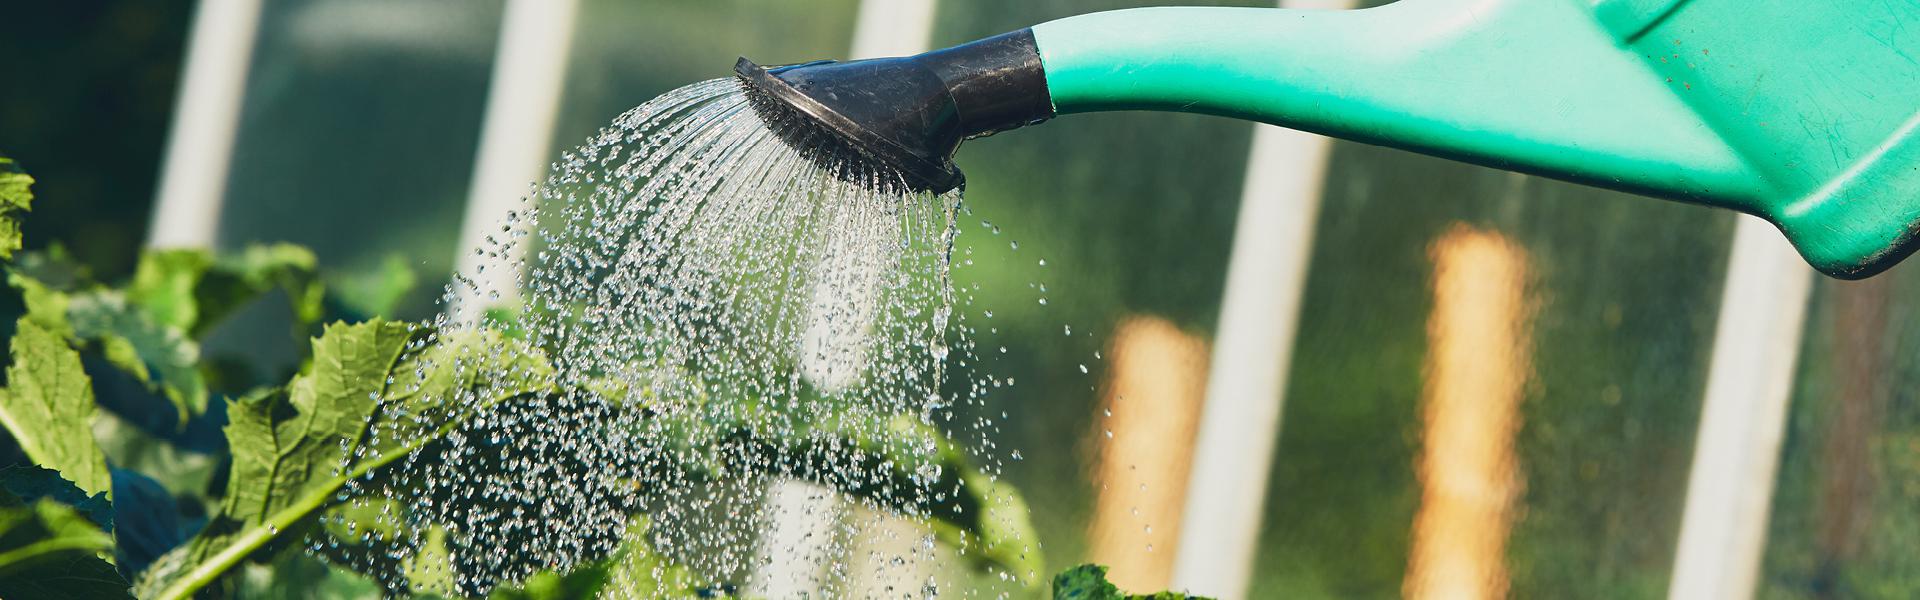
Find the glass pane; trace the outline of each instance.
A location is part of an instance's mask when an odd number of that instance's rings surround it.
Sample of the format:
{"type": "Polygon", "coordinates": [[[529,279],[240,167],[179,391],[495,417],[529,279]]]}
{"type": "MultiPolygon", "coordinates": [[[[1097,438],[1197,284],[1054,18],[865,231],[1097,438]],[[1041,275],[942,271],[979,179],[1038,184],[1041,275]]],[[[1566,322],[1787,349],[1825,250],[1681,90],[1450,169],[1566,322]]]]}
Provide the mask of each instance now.
{"type": "Polygon", "coordinates": [[[1920,289],[1920,271],[1906,265],[1866,281],[1819,280],[1811,307],[1775,494],[1759,596],[1763,598],[1912,598],[1920,589],[1920,476],[1920,408],[1910,392],[1920,380],[1920,363],[1912,359],[1920,339],[1920,289]]]}
{"type": "Polygon", "coordinates": [[[1455,577],[1521,597],[1647,598],[1664,596],[1678,527],[1732,221],[1727,214],[1356,144],[1338,143],[1332,159],[1272,478],[1254,589],[1307,598],[1423,595],[1455,577]],[[1510,264],[1509,272],[1486,270],[1488,262],[1510,264]]]}
{"type": "Polygon", "coordinates": [[[348,272],[372,271],[397,254],[415,269],[420,281],[401,313],[415,317],[429,314],[452,264],[503,7],[501,1],[395,0],[290,0],[266,3],[248,84],[220,231],[222,245],[231,248],[250,242],[293,242],[312,247],[323,266],[348,272]]]}

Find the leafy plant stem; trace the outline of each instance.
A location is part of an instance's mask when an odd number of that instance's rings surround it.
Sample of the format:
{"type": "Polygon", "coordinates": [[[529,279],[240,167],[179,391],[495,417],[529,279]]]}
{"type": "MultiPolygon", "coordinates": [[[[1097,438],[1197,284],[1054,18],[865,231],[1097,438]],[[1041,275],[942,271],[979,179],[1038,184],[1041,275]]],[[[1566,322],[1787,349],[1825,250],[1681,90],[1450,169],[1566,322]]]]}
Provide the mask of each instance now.
{"type": "Polygon", "coordinates": [[[0,567],[25,561],[40,555],[69,551],[92,551],[96,552],[109,551],[114,547],[113,539],[104,532],[82,538],[59,538],[38,542],[0,554],[0,567]]]}
{"type": "Polygon", "coordinates": [[[155,600],[177,600],[190,598],[199,590],[213,583],[252,553],[273,540],[282,529],[289,529],[328,505],[338,489],[354,478],[361,477],[412,453],[451,430],[458,422],[444,424],[436,431],[436,435],[415,437],[392,452],[383,453],[356,466],[343,475],[334,477],[308,494],[293,502],[264,522],[248,529],[234,539],[234,543],[200,563],[155,596],[155,600]]]}

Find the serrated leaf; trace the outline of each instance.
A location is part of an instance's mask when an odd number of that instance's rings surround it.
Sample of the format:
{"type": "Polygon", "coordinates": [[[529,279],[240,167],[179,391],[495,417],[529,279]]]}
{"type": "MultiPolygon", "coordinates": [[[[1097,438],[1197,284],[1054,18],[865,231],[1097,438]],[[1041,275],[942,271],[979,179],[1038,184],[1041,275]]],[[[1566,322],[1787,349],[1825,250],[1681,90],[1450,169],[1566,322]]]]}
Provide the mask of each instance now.
{"type": "Polygon", "coordinates": [[[607,562],[597,562],[578,567],[565,573],[545,571],[530,576],[516,585],[504,585],[494,588],[486,597],[490,600],[584,600],[593,598],[607,585],[608,567],[607,562]]]}
{"type": "Polygon", "coordinates": [[[22,244],[20,213],[30,210],[33,197],[31,189],[34,179],[19,169],[17,164],[10,159],[0,155],[0,259],[11,259],[14,253],[20,249],[22,244]]]}
{"type": "Polygon", "coordinates": [[[235,310],[274,289],[283,290],[287,296],[296,321],[302,324],[316,323],[322,317],[324,288],[318,275],[316,257],[309,249],[295,244],[251,244],[237,254],[218,257],[195,290],[195,300],[199,309],[198,320],[188,331],[197,338],[235,310]]]}
{"type": "Polygon", "coordinates": [[[46,498],[73,507],[106,532],[112,532],[114,527],[114,508],[105,493],[88,494],[55,470],[33,465],[16,465],[0,469],[0,490],[6,493],[0,496],[0,506],[25,506],[46,498]]]}
{"type": "Polygon", "coordinates": [[[73,508],[48,498],[28,505],[0,507],[0,596],[12,600],[82,600],[130,598],[126,581],[107,558],[113,550],[113,539],[73,508]]]}
{"type": "Polygon", "coordinates": [[[626,600],[643,598],[683,597],[693,595],[699,585],[698,580],[689,570],[668,560],[653,549],[648,540],[649,521],[643,518],[634,520],[621,545],[608,560],[606,583],[597,596],[604,600],[626,600]]]}
{"type": "Polygon", "coordinates": [[[82,368],[79,356],[62,338],[27,319],[21,319],[11,343],[12,364],[8,369],[8,387],[0,392],[0,420],[29,458],[36,464],[56,470],[89,494],[110,493],[111,485],[103,454],[93,439],[91,429],[95,406],[91,383],[82,368]]]}
{"type": "Polygon", "coordinates": [[[646,598],[726,597],[723,590],[717,590],[701,584],[691,571],[670,561],[653,549],[648,537],[649,521],[641,516],[630,524],[618,548],[606,559],[586,564],[564,573],[548,571],[537,573],[516,584],[497,587],[488,594],[489,600],[582,600],[592,598],[607,600],[629,600],[646,598]]]}
{"type": "Polygon", "coordinates": [[[412,338],[405,324],[377,321],[356,325],[332,324],[313,344],[313,361],[283,390],[269,390],[229,402],[227,434],[232,460],[227,490],[219,511],[200,534],[142,578],[141,589],[168,597],[184,597],[214,581],[280,536],[281,530],[301,525],[330,502],[331,495],[346,481],[339,470],[348,464],[347,448],[356,443],[385,387],[386,377],[412,338]]]}
{"type": "MultiPolygon", "coordinates": [[[[369,430],[369,439],[361,446],[376,455],[391,455],[420,449],[423,440],[437,440],[506,400],[528,398],[554,391],[553,370],[546,358],[523,341],[507,339],[498,331],[462,329],[437,334],[437,343],[404,357],[394,369],[388,395],[369,430]]],[[[443,584],[454,584],[456,570],[449,561],[457,545],[451,537],[432,538],[415,534],[402,536],[400,554],[412,553],[412,562],[401,564],[403,572],[411,564],[416,572],[433,574],[435,581],[427,583],[439,591],[443,584]],[[430,555],[447,565],[428,569],[414,563],[430,555]]],[[[423,582],[408,579],[408,585],[417,592],[423,582]]],[[[379,526],[392,519],[380,519],[360,526],[379,526]]],[[[430,534],[441,532],[437,526],[430,534]]]]}
{"type": "Polygon", "coordinates": [[[293,244],[254,244],[233,255],[217,256],[204,250],[180,249],[144,252],[126,291],[128,301],[143,310],[155,323],[185,331],[189,337],[198,338],[234,311],[274,289],[285,290],[296,320],[304,325],[315,322],[321,317],[324,288],[317,275],[314,256],[310,250],[293,244]]]}
{"type": "Polygon", "coordinates": [[[35,180],[24,172],[13,159],[0,155],[0,210],[30,210],[33,197],[30,187],[35,180]]]}
{"type": "Polygon", "coordinates": [[[1124,593],[1107,579],[1108,567],[1090,564],[1086,564],[1069,569],[1056,575],[1052,582],[1052,599],[1057,600],[1209,600],[1203,597],[1174,592],[1161,592],[1138,595],[1124,593]]]}
{"type": "Polygon", "coordinates": [[[25,319],[74,343],[95,345],[103,358],[173,404],[180,425],[205,412],[209,393],[207,381],[199,368],[199,346],[180,330],[154,321],[151,313],[130,305],[119,292],[103,289],[61,289],[30,276],[20,269],[8,274],[9,284],[22,292],[27,310],[25,319]]]}
{"type": "Polygon", "coordinates": [[[410,591],[416,594],[433,594],[443,596],[455,596],[458,589],[447,543],[447,533],[444,527],[432,527],[423,538],[419,549],[403,563],[402,572],[407,579],[410,591]]]}
{"type": "Polygon", "coordinates": [[[345,448],[357,443],[386,387],[387,376],[399,360],[412,336],[406,324],[378,321],[360,325],[331,325],[313,345],[313,361],[306,372],[292,380],[285,394],[259,395],[234,404],[230,413],[229,444],[235,459],[224,516],[251,522],[281,510],[314,489],[329,489],[328,475],[348,464],[345,448]]]}
{"type": "Polygon", "coordinates": [[[76,291],[92,283],[91,268],[72,257],[63,244],[53,242],[43,249],[19,254],[7,268],[10,273],[17,273],[41,282],[53,290],[63,292],[76,291]]]}
{"type": "Polygon", "coordinates": [[[10,270],[8,277],[9,284],[22,292],[26,313],[24,319],[63,338],[70,338],[74,335],[66,314],[71,297],[63,290],[56,289],[36,278],[27,275],[17,270],[10,270]]]}
{"type": "Polygon", "coordinates": [[[434,344],[405,358],[395,369],[391,401],[401,408],[400,419],[383,416],[382,431],[401,431],[400,435],[384,437],[405,437],[406,431],[425,423],[440,427],[454,421],[450,411],[470,412],[499,399],[552,389],[554,374],[548,359],[524,342],[509,339],[502,333],[489,329],[449,331],[434,344]],[[464,396],[483,396],[481,403],[466,402],[464,396]]]}
{"type": "Polygon", "coordinates": [[[111,364],[132,375],[152,391],[162,393],[175,407],[182,427],[190,418],[206,412],[209,393],[207,384],[198,366],[200,354],[198,344],[188,338],[178,329],[161,325],[151,320],[149,315],[130,306],[115,292],[97,291],[70,297],[67,301],[67,318],[74,336],[83,340],[98,340],[103,355],[111,364]]]}
{"type": "Polygon", "coordinates": [[[313,346],[313,361],[285,388],[229,402],[228,436],[233,458],[227,496],[215,517],[201,534],[139,583],[144,595],[182,599],[223,576],[242,561],[272,547],[284,533],[311,526],[321,510],[339,502],[345,484],[416,451],[453,428],[471,412],[520,392],[550,390],[545,360],[520,343],[514,349],[494,346],[483,333],[451,332],[423,350],[408,352],[408,347],[432,333],[413,325],[378,320],[356,325],[330,324],[313,346]],[[427,420],[403,418],[408,415],[436,415],[427,420]]]}
{"type": "Polygon", "coordinates": [[[1054,600],[1119,600],[1123,598],[1118,588],[1107,580],[1106,575],[1108,568],[1104,566],[1088,564],[1071,568],[1056,575],[1052,582],[1052,596],[1054,600]]]}

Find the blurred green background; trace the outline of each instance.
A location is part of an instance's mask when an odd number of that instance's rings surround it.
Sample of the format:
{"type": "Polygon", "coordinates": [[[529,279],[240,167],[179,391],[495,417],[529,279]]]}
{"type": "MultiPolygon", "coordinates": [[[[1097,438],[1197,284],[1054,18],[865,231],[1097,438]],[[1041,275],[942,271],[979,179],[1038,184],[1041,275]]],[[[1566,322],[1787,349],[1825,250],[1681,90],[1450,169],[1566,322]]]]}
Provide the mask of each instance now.
{"type": "MultiPolygon", "coordinates": [[[[1254,598],[1376,598],[1401,594],[1421,492],[1416,474],[1433,265],[1427,249],[1442,232],[1461,222],[1513,239],[1527,254],[1533,354],[1517,438],[1519,496],[1505,558],[1513,597],[1654,598],[1667,591],[1732,227],[1732,215],[1354,144],[1334,144],[1292,364],[1283,421],[1259,531],[1254,598]]],[[[1106,363],[1093,358],[1125,318],[1155,316],[1204,341],[1214,335],[1253,127],[1202,115],[1090,114],[967,144],[959,158],[970,179],[960,245],[976,263],[957,272],[957,284],[982,288],[966,319],[998,329],[981,337],[983,372],[1019,383],[996,392],[986,411],[1012,413],[1002,446],[1023,452],[1005,473],[1030,501],[1050,566],[1071,565],[1090,556],[1106,363]]],[[[399,255],[427,281],[405,304],[401,316],[428,317],[453,260],[502,13],[500,0],[276,0],[267,2],[248,83],[220,233],[222,246],[285,240],[313,246],[324,266],[371,273],[399,255]]],[[[1920,277],[1911,264],[1869,282],[1818,281],[1811,306],[1766,549],[1760,596],[1768,598],[1908,598],[1920,593],[1920,369],[1920,277]]],[[[0,20],[0,148],[41,179],[26,235],[30,248],[60,241],[105,278],[128,273],[146,228],[190,18],[190,5],[108,0],[10,5],[0,20]]],[[[846,56],[858,0],[584,0],[551,153],[575,145],[624,110],[685,83],[726,75],[736,55],[781,62],[846,56]]],[[[933,43],[949,45],[1072,14],[1149,4],[1111,0],[954,0],[939,3],[933,43]]]]}

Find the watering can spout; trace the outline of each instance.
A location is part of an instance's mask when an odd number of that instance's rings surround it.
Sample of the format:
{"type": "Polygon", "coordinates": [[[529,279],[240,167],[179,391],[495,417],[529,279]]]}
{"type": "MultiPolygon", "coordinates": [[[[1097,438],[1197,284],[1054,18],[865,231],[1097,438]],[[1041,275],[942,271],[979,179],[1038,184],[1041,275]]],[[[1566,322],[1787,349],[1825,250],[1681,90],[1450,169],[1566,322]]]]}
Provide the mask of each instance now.
{"type": "Polygon", "coordinates": [[[1813,266],[1830,275],[1852,279],[1877,273],[1911,253],[1920,211],[1920,95],[1920,66],[1887,49],[1887,35],[1920,46],[1920,36],[1899,28],[1874,28],[1873,16],[1851,3],[1697,0],[1404,0],[1384,7],[1341,11],[1233,8],[1155,8],[1093,13],[1033,27],[1054,109],[1061,114],[1114,110],[1172,110],[1229,116],[1654,196],[1725,207],[1760,216],[1778,225],[1813,266]]]}

